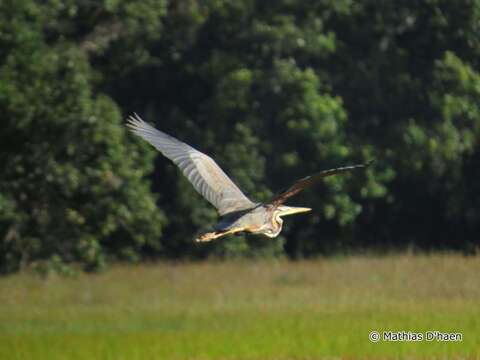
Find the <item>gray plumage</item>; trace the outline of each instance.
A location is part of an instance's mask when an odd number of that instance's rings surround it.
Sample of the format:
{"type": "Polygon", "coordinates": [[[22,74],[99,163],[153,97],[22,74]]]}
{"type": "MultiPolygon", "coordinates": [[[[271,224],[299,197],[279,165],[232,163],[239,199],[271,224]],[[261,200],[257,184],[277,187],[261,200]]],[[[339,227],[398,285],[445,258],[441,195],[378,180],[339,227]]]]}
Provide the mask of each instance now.
{"type": "Polygon", "coordinates": [[[166,157],[173,161],[181,170],[197,191],[215,207],[216,207],[220,215],[225,215],[232,212],[253,208],[255,204],[245,196],[242,192],[215,162],[212,158],[188,145],[156,129],[142,120],[136,113],[135,116],[129,117],[127,125],[134,133],[144,139],[152,145],[166,157]]]}
{"type": "Polygon", "coordinates": [[[151,144],[165,156],[176,164],[198,192],[212,204],[223,218],[215,227],[215,231],[202,234],[195,240],[200,241],[209,241],[227,235],[242,232],[247,232],[255,234],[262,234],[271,238],[278,236],[282,229],[283,222],[281,217],[310,211],[311,208],[286,206],[282,205],[286,200],[325,177],[368,166],[370,163],[327,170],[304,178],[298,181],[285,191],[278,194],[269,202],[256,204],[246,197],[242,192],[222,170],[213,159],[190,146],[156,129],[142,120],[137,114],[129,117],[127,125],[133,132],[151,144]]]}

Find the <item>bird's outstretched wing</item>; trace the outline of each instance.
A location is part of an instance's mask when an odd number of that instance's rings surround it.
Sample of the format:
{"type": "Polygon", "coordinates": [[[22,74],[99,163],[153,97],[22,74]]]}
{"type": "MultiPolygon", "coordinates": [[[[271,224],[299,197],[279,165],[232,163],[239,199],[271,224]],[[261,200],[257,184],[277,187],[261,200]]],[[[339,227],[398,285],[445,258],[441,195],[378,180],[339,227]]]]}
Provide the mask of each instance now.
{"type": "Polygon", "coordinates": [[[325,177],[342,173],[350,171],[356,169],[360,168],[364,168],[370,165],[374,161],[372,160],[368,162],[369,163],[336,168],[323,171],[299,180],[286,190],[274,196],[270,203],[275,206],[281,205],[289,198],[295,195],[304,189],[312,185],[321,179],[325,177]]]}
{"type": "Polygon", "coordinates": [[[127,125],[131,131],[151,144],[165,156],[171,160],[176,164],[198,192],[214,206],[216,207],[220,215],[224,215],[232,212],[252,208],[256,205],[246,197],[242,192],[214,161],[213,159],[190,146],[156,129],[142,120],[136,113],[135,116],[130,116],[127,125]]]}

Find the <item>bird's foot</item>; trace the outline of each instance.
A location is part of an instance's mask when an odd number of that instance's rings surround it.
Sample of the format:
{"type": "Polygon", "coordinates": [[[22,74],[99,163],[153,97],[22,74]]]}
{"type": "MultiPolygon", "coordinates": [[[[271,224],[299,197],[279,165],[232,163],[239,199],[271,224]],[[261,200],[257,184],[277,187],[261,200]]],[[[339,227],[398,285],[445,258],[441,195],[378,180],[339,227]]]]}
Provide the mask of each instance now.
{"type": "Polygon", "coordinates": [[[205,233],[201,235],[194,241],[198,242],[207,242],[226,235],[235,234],[239,232],[241,232],[245,230],[244,228],[235,228],[231,229],[220,231],[211,232],[205,233]]]}
{"type": "Polygon", "coordinates": [[[220,236],[217,232],[208,232],[210,233],[205,233],[201,235],[197,238],[194,240],[197,242],[208,242],[215,239],[220,236]]]}

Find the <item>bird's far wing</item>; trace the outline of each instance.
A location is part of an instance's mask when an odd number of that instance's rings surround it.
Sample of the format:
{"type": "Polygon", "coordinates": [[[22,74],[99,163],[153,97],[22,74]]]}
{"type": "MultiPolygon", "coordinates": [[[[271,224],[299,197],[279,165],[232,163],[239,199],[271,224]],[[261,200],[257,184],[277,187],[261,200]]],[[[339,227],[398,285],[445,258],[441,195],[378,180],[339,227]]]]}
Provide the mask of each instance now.
{"type": "Polygon", "coordinates": [[[244,210],[255,206],[222,170],[213,159],[190,146],[156,129],[142,120],[136,113],[135,116],[129,117],[127,125],[131,131],[151,144],[165,156],[171,160],[176,164],[198,192],[214,206],[216,207],[220,215],[224,215],[235,211],[244,210]]]}
{"type": "Polygon", "coordinates": [[[338,174],[350,171],[356,169],[360,168],[364,168],[370,165],[374,161],[372,160],[368,162],[369,163],[336,168],[323,171],[299,180],[286,190],[274,196],[270,203],[276,206],[283,204],[287,199],[295,195],[304,189],[312,185],[321,179],[329,176],[338,174]]]}

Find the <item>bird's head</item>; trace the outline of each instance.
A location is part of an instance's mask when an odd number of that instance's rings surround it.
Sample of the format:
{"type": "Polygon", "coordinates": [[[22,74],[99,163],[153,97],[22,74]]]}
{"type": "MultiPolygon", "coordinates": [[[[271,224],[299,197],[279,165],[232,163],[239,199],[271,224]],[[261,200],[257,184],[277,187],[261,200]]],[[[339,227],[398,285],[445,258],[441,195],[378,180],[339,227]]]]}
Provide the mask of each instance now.
{"type": "Polygon", "coordinates": [[[280,217],[311,211],[311,208],[299,207],[295,207],[280,205],[273,210],[272,223],[272,228],[267,228],[264,234],[269,237],[273,238],[277,236],[281,232],[283,224],[283,219],[280,217]]]}

